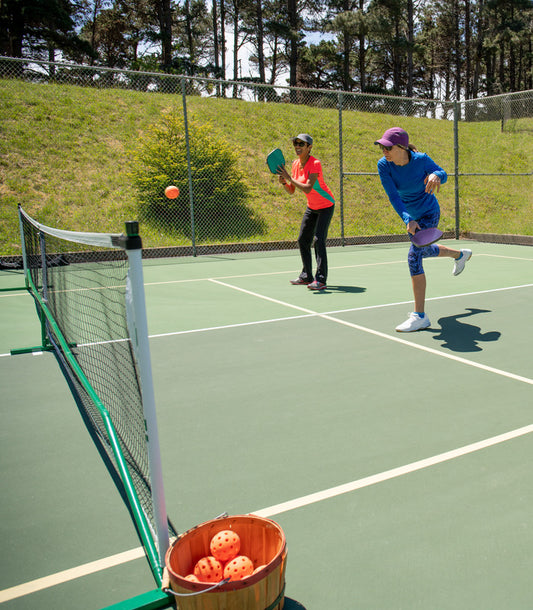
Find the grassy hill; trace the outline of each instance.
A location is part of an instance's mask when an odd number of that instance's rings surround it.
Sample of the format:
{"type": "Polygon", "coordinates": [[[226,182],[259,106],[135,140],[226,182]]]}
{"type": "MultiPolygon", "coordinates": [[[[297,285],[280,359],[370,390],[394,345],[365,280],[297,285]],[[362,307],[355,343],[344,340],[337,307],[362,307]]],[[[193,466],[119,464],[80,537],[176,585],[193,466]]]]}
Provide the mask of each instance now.
{"type": "MultiPolygon", "coordinates": [[[[0,80],[0,255],[21,253],[16,208],[19,203],[42,224],[74,230],[123,232],[124,221],[138,218],[136,193],[129,179],[133,155],[139,136],[165,112],[184,110],[181,95],[87,88],[67,85],[25,83],[17,80],[0,80]]],[[[246,237],[247,241],[295,240],[305,202],[302,195],[287,196],[266,168],[265,156],[272,148],[281,147],[287,160],[294,158],[290,137],[300,132],[310,132],[316,140],[312,153],[322,161],[326,180],[339,200],[340,185],[339,138],[339,114],[337,110],[287,104],[272,104],[188,96],[187,111],[198,120],[211,126],[213,138],[225,140],[236,150],[249,192],[248,208],[263,228],[260,234],[246,237]]],[[[408,130],[412,142],[452,174],[454,170],[453,122],[382,114],[348,111],[342,112],[343,171],[375,173],[379,153],[373,142],[387,128],[398,124],[408,130]]],[[[464,176],[460,182],[461,230],[533,235],[533,177],[464,176]]],[[[502,133],[499,122],[463,123],[459,124],[460,173],[510,173],[531,172],[533,155],[532,120],[528,129],[502,133]]],[[[383,193],[377,176],[347,176],[343,183],[345,236],[402,232],[402,226],[383,193]]],[[[191,243],[170,227],[158,228],[145,223],[140,226],[145,246],[171,246],[191,243]]],[[[441,228],[454,228],[454,179],[452,175],[438,197],[444,213],[441,228]]],[[[340,212],[336,213],[329,236],[340,236],[340,212]]],[[[228,230],[228,241],[239,241],[239,229],[228,230]]],[[[180,185],[184,206],[189,206],[185,185],[180,185]]]]}

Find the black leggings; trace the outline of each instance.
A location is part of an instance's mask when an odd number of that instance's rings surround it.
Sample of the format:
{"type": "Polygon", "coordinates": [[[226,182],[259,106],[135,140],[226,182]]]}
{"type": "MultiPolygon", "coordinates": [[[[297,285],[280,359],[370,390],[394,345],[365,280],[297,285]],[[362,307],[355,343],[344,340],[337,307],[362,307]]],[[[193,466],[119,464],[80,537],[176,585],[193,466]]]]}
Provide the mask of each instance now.
{"type": "Polygon", "coordinates": [[[314,277],[318,282],[326,283],[328,270],[326,243],[329,226],[334,212],[334,205],[329,207],[316,210],[307,207],[302,219],[298,240],[303,266],[300,278],[307,281],[313,281],[311,248],[314,239],[314,247],[317,265],[317,269],[314,277]]]}

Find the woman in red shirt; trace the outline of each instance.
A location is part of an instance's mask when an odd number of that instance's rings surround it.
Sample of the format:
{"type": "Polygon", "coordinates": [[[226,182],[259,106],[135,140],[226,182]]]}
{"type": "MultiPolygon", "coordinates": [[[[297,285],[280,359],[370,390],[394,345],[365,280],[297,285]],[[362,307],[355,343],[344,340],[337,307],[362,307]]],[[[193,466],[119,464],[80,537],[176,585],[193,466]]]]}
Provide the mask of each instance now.
{"type": "Polygon", "coordinates": [[[326,286],[328,270],[326,244],[328,230],[334,210],[335,201],[332,193],[324,181],[321,162],[311,155],[313,140],[309,134],[300,134],[292,139],[298,158],[293,161],[290,176],[284,166],[278,169],[279,180],[287,192],[293,194],[297,188],[306,194],[307,200],[307,208],[303,216],[298,240],[303,266],[302,270],[298,278],[291,280],[291,284],[298,285],[302,284],[307,285],[310,290],[323,290],[326,286]],[[313,239],[317,266],[316,273],[313,280],[311,248],[313,239]]]}

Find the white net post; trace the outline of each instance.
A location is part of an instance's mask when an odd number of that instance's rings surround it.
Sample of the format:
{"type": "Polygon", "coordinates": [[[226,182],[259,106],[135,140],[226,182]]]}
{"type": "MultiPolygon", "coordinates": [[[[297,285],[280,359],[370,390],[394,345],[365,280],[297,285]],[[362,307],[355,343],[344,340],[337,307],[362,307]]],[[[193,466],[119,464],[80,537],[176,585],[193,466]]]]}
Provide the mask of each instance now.
{"type": "Polygon", "coordinates": [[[129,270],[126,295],[129,331],[139,372],[146,429],[154,517],[159,557],[161,568],[165,563],[165,556],[169,543],[167,516],[165,502],[159,439],[156,415],[154,390],[149,345],[142,262],[142,244],[138,232],[138,223],[134,222],[126,223],[127,239],[126,251],[129,259],[129,270]]]}

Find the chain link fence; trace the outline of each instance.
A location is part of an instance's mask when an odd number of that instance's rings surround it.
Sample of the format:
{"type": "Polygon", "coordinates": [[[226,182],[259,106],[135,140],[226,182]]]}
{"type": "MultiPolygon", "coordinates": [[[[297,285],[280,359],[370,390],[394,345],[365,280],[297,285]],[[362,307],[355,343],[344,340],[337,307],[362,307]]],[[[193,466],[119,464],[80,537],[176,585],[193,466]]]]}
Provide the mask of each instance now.
{"type": "Polygon", "coordinates": [[[456,105],[455,135],[456,143],[456,174],[454,190],[457,226],[462,235],[480,240],[533,245],[533,156],[533,91],[524,91],[479,99],[469,100],[456,105]]]}
{"type": "Polygon", "coordinates": [[[520,244],[533,242],[533,150],[533,90],[457,103],[335,91],[293,88],[236,81],[225,81],[0,57],[0,195],[2,203],[0,213],[1,255],[17,257],[20,251],[16,211],[18,202],[42,224],[80,231],[118,232],[126,220],[139,219],[146,256],[184,255],[211,252],[274,250],[294,247],[306,201],[302,192],[289,196],[266,167],[266,155],[274,148],[282,148],[288,167],[295,156],[290,138],[305,131],[314,137],[312,154],[321,160],[326,181],[336,197],[336,209],[329,233],[330,245],[406,240],[403,224],[390,205],[381,186],[376,166],[380,153],[374,142],[388,127],[403,126],[418,150],[427,153],[448,172],[449,179],[438,195],[442,210],[441,226],[449,236],[513,236],[520,244]],[[164,192],[169,183],[179,187],[178,199],[166,199],[164,192]]]}

